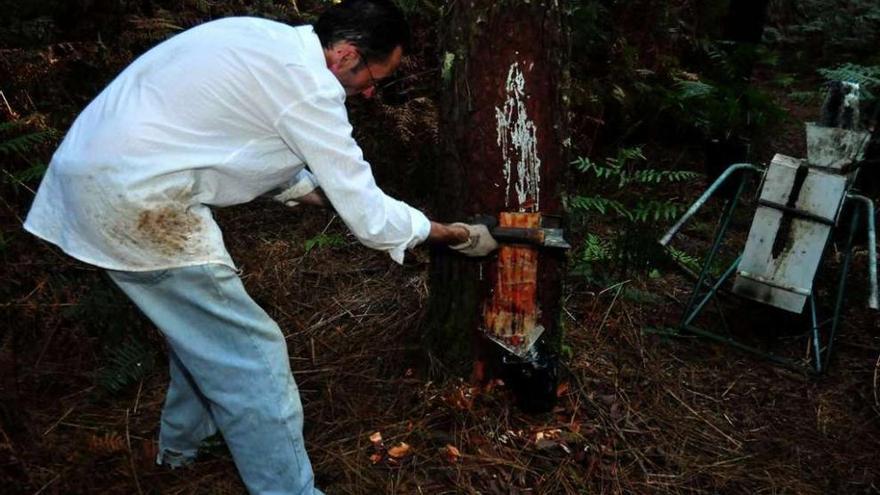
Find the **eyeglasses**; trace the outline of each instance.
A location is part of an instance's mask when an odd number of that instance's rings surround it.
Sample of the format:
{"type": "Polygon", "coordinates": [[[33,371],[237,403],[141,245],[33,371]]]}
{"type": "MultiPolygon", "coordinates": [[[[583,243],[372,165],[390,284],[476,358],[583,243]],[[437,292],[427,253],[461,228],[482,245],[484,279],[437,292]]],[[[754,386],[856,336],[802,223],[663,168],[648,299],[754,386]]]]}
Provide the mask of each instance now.
{"type": "Polygon", "coordinates": [[[373,88],[375,97],[379,97],[381,94],[383,89],[395,81],[384,80],[388,78],[376,79],[369,66],[369,60],[362,52],[358,50],[358,55],[359,55],[364,66],[368,73],[370,80],[370,86],[368,86],[373,88]]]}
{"type": "Polygon", "coordinates": [[[366,57],[360,52],[361,61],[362,60],[367,71],[371,82],[370,86],[374,88],[374,90],[378,91],[379,85],[379,81],[376,80],[369,66],[369,63],[366,57]]]}
{"type": "Polygon", "coordinates": [[[369,60],[359,49],[358,54],[368,73],[370,80],[370,86],[373,90],[372,97],[389,104],[399,103],[400,95],[395,95],[396,91],[392,89],[388,91],[385,90],[401,82],[403,79],[396,77],[388,77],[380,79],[376,79],[372,71],[369,66],[369,60]]]}

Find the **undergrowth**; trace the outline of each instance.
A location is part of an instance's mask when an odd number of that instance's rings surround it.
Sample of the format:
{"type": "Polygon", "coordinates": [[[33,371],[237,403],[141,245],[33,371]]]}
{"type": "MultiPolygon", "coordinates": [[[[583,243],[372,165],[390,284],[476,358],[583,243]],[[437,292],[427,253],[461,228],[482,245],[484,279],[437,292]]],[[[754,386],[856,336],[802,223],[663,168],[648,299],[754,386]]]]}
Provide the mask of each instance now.
{"type": "Polygon", "coordinates": [[[99,367],[95,373],[95,382],[102,394],[115,394],[138,382],[154,371],[158,360],[159,348],[150,337],[145,319],[129,301],[126,297],[113,287],[109,281],[104,279],[103,283],[95,284],[82,296],[64,312],[64,318],[74,322],[84,322],[84,331],[100,348],[99,367]]]}
{"type": "Polygon", "coordinates": [[[35,149],[46,142],[56,138],[58,134],[56,130],[51,128],[34,130],[27,124],[20,121],[9,121],[0,123],[0,159],[2,159],[2,183],[11,187],[15,191],[22,187],[31,190],[34,183],[43,176],[47,167],[47,163],[41,159],[41,154],[35,149]]]}
{"type": "Polygon", "coordinates": [[[582,245],[573,257],[573,271],[588,276],[596,275],[597,267],[602,266],[608,271],[644,270],[656,266],[665,256],[655,241],[658,236],[657,226],[669,224],[682,214],[686,205],[676,198],[660,193],[660,189],[675,184],[695,181],[701,174],[682,170],[661,170],[642,166],[647,160],[640,147],[620,148],[616,155],[599,162],[586,157],[577,158],[572,164],[578,171],[589,176],[586,180],[592,194],[577,194],[567,197],[567,204],[578,227],[588,230],[582,245]],[[601,224],[611,225],[604,233],[596,227],[601,224]]]}

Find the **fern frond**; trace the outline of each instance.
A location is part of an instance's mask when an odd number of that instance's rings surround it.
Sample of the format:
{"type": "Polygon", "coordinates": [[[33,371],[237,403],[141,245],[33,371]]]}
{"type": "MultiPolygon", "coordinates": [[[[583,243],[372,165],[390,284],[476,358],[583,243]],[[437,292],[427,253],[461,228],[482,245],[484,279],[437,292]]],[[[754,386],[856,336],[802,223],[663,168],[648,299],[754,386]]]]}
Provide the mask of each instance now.
{"type": "Polygon", "coordinates": [[[648,201],[640,201],[632,210],[632,219],[635,221],[645,223],[643,222],[671,221],[676,219],[679,215],[682,208],[681,206],[668,201],[654,200],[648,201]]]}
{"type": "Polygon", "coordinates": [[[699,258],[688,254],[670,245],[666,246],[666,250],[671,259],[693,272],[697,273],[700,272],[702,260],[699,258]]]}
{"type": "Polygon", "coordinates": [[[12,174],[14,178],[22,183],[27,183],[42,178],[48,167],[48,165],[44,163],[38,163],[20,171],[12,174]]]}
{"type": "Polygon", "coordinates": [[[570,163],[580,172],[587,172],[591,170],[597,166],[589,157],[578,157],[570,163]]]}
{"type": "Polygon", "coordinates": [[[86,441],[86,446],[89,451],[95,454],[102,455],[109,455],[119,453],[127,450],[127,444],[126,439],[119,434],[115,433],[107,433],[103,434],[90,434],[86,441]]]}
{"type": "Polygon", "coordinates": [[[715,86],[700,81],[678,80],[675,85],[678,91],[677,98],[684,100],[702,98],[712,95],[716,90],[715,86]]]}
{"type": "Polygon", "coordinates": [[[589,233],[584,240],[583,246],[578,260],[584,263],[592,263],[600,261],[604,261],[610,259],[613,248],[610,242],[594,234],[589,233]]]}
{"type": "Polygon", "coordinates": [[[108,364],[99,372],[98,381],[102,388],[113,393],[120,391],[129,385],[140,380],[150,372],[155,365],[155,353],[151,346],[145,341],[129,338],[115,347],[108,349],[107,360],[108,364]]]}
{"type": "Polygon", "coordinates": [[[734,58],[732,54],[735,49],[735,45],[731,42],[727,41],[716,41],[714,42],[709,42],[704,45],[704,50],[708,57],[712,62],[724,75],[725,79],[729,80],[736,76],[737,70],[734,58]]]}
{"type": "Polygon", "coordinates": [[[846,63],[832,69],[824,68],[818,69],[818,72],[827,79],[831,80],[852,82],[860,84],[862,86],[877,86],[880,82],[880,66],[866,66],[850,63],[846,63]]]}
{"type": "Polygon", "coordinates": [[[609,158],[605,164],[599,164],[586,157],[581,157],[576,159],[573,163],[578,170],[583,173],[589,173],[602,180],[614,178],[619,178],[622,172],[621,170],[621,166],[615,159],[609,158]]]}
{"type": "Polygon", "coordinates": [[[616,159],[617,162],[639,160],[647,160],[642,150],[641,146],[636,146],[634,147],[624,147],[619,149],[616,159]]]}
{"type": "Polygon", "coordinates": [[[661,183],[678,182],[693,180],[699,178],[700,174],[695,172],[679,170],[671,171],[664,171],[652,169],[645,169],[633,173],[629,178],[630,182],[647,183],[653,183],[657,184],[661,183]]]}
{"type": "MultiPolygon", "coordinates": [[[[54,135],[54,131],[50,130],[33,132],[2,141],[0,141],[0,155],[10,155],[14,153],[23,154],[29,153],[33,147],[49,139],[54,135]]],[[[13,127],[7,127],[8,130],[13,127]]]]}
{"type": "Polygon", "coordinates": [[[829,81],[845,81],[859,84],[859,89],[865,99],[873,99],[872,90],[880,85],[880,66],[866,66],[850,63],[846,63],[832,69],[824,68],[818,69],[818,72],[829,81]]]}
{"type": "Polygon", "coordinates": [[[611,212],[628,219],[632,220],[632,213],[628,210],[624,204],[616,200],[611,199],[599,196],[575,196],[570,199],[570,205],[575,211],[579,211],[583,213],[594,212],[603,215],[611,212]]]}
{"type": "Polygon", "coordinates": [[[305,253],[307,253],[316,248],[321,249],[327,247],[335,247],[344,245],[344,240],[342,236],[338,234],[329,234],[321,233],[316,236],[305,241],[304,245],[305,253]]]}

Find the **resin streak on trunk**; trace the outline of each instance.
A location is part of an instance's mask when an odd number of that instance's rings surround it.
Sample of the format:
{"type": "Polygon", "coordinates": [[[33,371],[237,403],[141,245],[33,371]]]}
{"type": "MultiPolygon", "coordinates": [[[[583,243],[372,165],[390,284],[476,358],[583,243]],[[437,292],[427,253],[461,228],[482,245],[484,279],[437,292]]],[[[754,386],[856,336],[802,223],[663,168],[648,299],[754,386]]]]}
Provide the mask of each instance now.
{"type": "Polygon", "coordinates": [[[534,122],[529,119],[526,107],[526,88],[524,75],[517,61],[510,66],[505,86],[506,98],[502,107],[496,107],[497,142],[502,154],[504,179],[506,183],[505,194],[505,206],[509,207],[511,203],[511,185],[516,193],[516,204],[520,211],[537,211],[540,200],[540,172],[541,160],[537,153],[537,130],[534,122]]]}

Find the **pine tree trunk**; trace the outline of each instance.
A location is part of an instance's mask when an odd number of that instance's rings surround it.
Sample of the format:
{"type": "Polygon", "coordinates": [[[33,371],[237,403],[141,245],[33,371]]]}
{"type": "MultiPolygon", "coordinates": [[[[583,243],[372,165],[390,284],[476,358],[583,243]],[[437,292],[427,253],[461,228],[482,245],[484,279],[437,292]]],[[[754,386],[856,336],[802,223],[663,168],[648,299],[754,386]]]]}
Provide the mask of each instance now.
{"type": "MultiPolygon", "coordinates": [[[[538,2],[477,0],[451,3],[446,16],[442,77],[444,86],[442,132],[446,140],[446,156],[434,207],[447,220],[466,220],[476,215],[489,215],[498,218],[502,212],[541,213],[544,217],[563,214],[560,194],[567,168],[566,103],[568,39],[557,2],[538,2]]],[[[508,297],[524,299],[534,295],[534,309],[520,299],[512,311],[532,311],[533,323],[528,315],[511,325],[539,324],[545,329],[537,346],[544,355],[555,356],[560,343],[560,300],[565,254],[547,249],[507,248],[499,255],[478,260],[464,258],[439,247],[432,255],[429,309],[424,328],[432,363],[447,372],[462,374],[473,368],[479,380],[499,374],[499,361],[507,354],[499,344],[486,339],[488,325],[498,330],[502,326],[493,310],[506,305],[508,297]],[[520,277],[523,273],[510,273],[501,258],[537,264],[537,276],[527,293],[508,294],[498,288],[498,271],[506,273],[503,277],[520,277]]]]}

